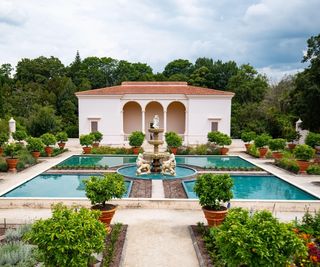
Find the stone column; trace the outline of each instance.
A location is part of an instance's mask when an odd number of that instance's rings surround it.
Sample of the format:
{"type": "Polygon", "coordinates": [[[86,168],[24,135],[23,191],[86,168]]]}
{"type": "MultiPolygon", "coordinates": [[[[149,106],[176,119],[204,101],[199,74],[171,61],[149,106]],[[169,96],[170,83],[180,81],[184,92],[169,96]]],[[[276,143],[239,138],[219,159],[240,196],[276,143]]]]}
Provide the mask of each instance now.
{"type": "Polygon", "coordinates": [[[163,140],[165,140],[165,134],[167,131],[167,111],[165,108],[163,112],[164,124],[164,129],[163,136],[163,140]]]}
{"type": "Polygon", "coordinates": [[[121,109],[120,114],[120,119],[121,129],[120,134],[122,137],[122,142],[126,141],[125,140],[124,131],[124,122],[123,113],[123,109],[121,109]]]}
{"type": "Polygon", "coordinates": [[[188,112],[186,108],[185,113],[185,124],[184,139],[184,144],[187,145],[188,145],[188,112]]]}
{"type": "Polygon", "coordinates": [[[145,131],[145,110],[142,110],[142,131],[145,135],[146,132],[145,131]]]}

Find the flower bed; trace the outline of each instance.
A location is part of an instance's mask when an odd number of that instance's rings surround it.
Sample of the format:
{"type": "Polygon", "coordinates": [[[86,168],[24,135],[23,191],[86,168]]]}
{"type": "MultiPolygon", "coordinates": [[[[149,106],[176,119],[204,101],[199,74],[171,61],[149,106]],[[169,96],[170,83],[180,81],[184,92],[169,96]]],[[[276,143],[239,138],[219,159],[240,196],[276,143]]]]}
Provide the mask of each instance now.
{"type": "Polygon", "coordinates": [[[191,231],[201,255],[202,261],[208,266],[319,266],[320,260],[319,234],[320,232],[320,211],[313,216],[308,213],[305,214],[301,223],[296,222],[292,223],[282,223],[272,217],[271,213],[266,211],[257,212],[252,214],[245,210],[238,208],[230,210],[226,220],[219,228],[209,228],[201,223],[196,226],[191,227],[191,231]]]}
{"type": "Polygon", "coordinates": [[[246,167],[227,167],[211,166],[205,166],[201,169],[205,170],[209,170],[222,171],[261,171],[261,168],[257,167],[258,166],[246,167]]]}
{"type": "MultiPolygon", "coordinates": [[[[51,157],[54,157],[68,151],[68,149],[53,148],[53,153],[52,151],[51,157]]],[[[43,157],[48,157],[45,151],[41,151],[40,156],[43,157]]]]}

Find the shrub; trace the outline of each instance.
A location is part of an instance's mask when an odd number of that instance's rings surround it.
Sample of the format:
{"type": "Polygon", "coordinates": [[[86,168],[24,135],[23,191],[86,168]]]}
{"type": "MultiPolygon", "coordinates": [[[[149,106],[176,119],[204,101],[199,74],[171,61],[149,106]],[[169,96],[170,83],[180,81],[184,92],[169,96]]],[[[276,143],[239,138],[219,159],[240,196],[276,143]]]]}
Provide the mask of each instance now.
{"type": "Polygon", "coordinates": [[[94,138],[94,142],[101,142],[101,141],[103,138],[103,134],[101,132],[97,131],[90,133],[92,134],[94,138]]]}
{"type": "Polygon", "coordinates": [[[221,210],[221,202],[228,202],[233,196],[231,189],[233,185],[233,181],[229,174],[218,174],[216,175],[208,173],[209,174],[203,174],[197,177],[197,179],[194,188],[195,193],[198,195],[199,199],[200,205],[204,207],[208,207],[210,209],[217,210],[221,210]]]}
{"type": "Polygon", "coordinates": [[[313,164],[309,166],[307,170],[307,173],[310,174],[316,175],[320,175],[320,165],[313,164]]]}
{"type": "Polygon", "coordinates": [[[9,137],[7,133],[3,132],[1,132],[0,135],[0,147],[1,147],[7,142],[9,137]]]}
{"type": "Polygon", "coordinates": [[[297,223],[297,228],[301,231],[305,233],[309,234],[317,238],[318,239],[320,239],[320,210],[316,211],[313,215],[307,210],[302,219],[301,223],[297,223]]]}
{"type": "Polygon", "coordinates": [[[11,242],[3,244],[0,245],[0,266],[12,266],[31,267],[36,266],[37,263],[33,255],[33,251],[35,250],[34,246],[18,241],[19,242],[11,242]]]}
{"type": "Polygon", "coordinates": [[[210,229],[211,242],[214,242],[213,246],[217,248],[220,257],[227,266],[288,266],[298,257],[307,255],[306,247],[301,239],[293,231],[292,225],[279,222],[269,211],[263,211],[257,212],[250,216],[248,211],[240,208],[230,210],[223,224],[218,228],[210,229]]]}
{"type": "Polygon", "coordinates": [[[79,131],[78,126],[74,125],[70,125],[66,127],[65,130],[68,136],[68,137],[73,138],[78,138],[79,136],[79,131]]]}
{"type": "Polygon", "coordinates": [[[80,138],[80,143],[82,146],[86,146],[87,147],[92,145],[94,140],[93,139],[93,135],[89,134],[85,134],[87,135],[81,135],[80,138]]]}
{"type": "Polygon", "coordinates": [[[13,158],[17,155],[20,147],[16,144],[14,143],[9,144],[5,145],[4,150],[4,155],[8,157],[13,158]]]}
{"type": "Polygon", "coordinates": [[[254,138],[254,143],[257,148],[261,148],[267,146],[271,137],[270,135],[263,133],[263,134],[256,136],[255,140],[254,138]]]}
{"type": "Polygon", "coordinates": [[[299,139],[300,137],[299,131],[298,133],[293,127],[285,127],[283,133],[283,137],[289,142],[294,142],[294,141],[299,139]]]}
{"type": "Polygon", "coordinates": [[[29,137],[27,140],[27,148],[30,152],[39,151],[39,152],[43,150],[44,145],[42,141],[42,139],[33,137],[29,137]]]}
{"type": "Polygon", "coordinates": [[[56,135],[56,140],[61,143],[69,141],[68,140],[68,136],[66,132],[58,132],[56,135]]]}
{"type": "Polygon", "coordinates": [[[145,136],[145,134],[143,132],[139,131],[134,131],[134,133],[133,131],[129,137],[129,145],[133,147],[140,147],[143,143],[145,136]]]}
{"type": "Polygon", "coordinates": [[[182,137],[180,136],[176,133],[171,131],[172,132],[166,132],[165,135],[165,140],[167,144],[168,147],[172,147],[176,148],[181,146],[182,144],[182,137]]]}
{"type": "Polygon", "coordinates": [[[220,146],[231,145],[232,141],[230,137],[226,134],[220,133],[218,137],[217,144],[220,146]]]}
{"type": "Polygon", "coordinates": [[[104,207],[106,206],[106,202],[109,201],[113,198],[122,198],[123,194],[125,193],[126,189],[123,176],[119,174],[115,173],[106,173],[103,178],[94,176],[90,177],[90,179],[84,181],[86,188],[86,194],[87,198],[91,201],[92,205],[98,205],[104,207]]]}
{"type": "Polygon", "coordinates": [[[248,153],[249,154],[254,157],[258,157],[257,158],[259,157],[259,152],[256,146],[254,145],[256,144],[252,144],[247,151],[248,153]]]}
{"type": "Polygon", "coordinates": [[[46,146],[55,145],[57,141],[56,140],[55,136],[52,134],[50,133],[46,133],[40,136],[40,137],[42,141],[46,146]]]}
{"type": "Polygon", "coordinates": [[[299,171],[299,167],[295,160],[286,158],[281,158],[283,159],[277,160],[275,164],[280,167],[287,170],[292,172],[294,173],[298,173],[299,171]]]}
{"type": "Polygon", "coordinates": [[[31,225],[30,224],[20,225],[17,229],[10,229],[6,230],[4,237],[6,242],[11,242],[18,241],[22,240],[23,235],[29,231],[30,231],[31,227],[31,225]]]}
{"type": "Polygon", "coordinates": [[[13,133],[12,134],[13,138],[18,141],[21,142],[21,141],[26,139],[27,138],[27,134],[26,132],[22,130],[19,130],[13,133]]]}
{"type": "Polygon", "coordinates": [[[256,133],[252,131],[248,131],[250,132],[242,132],[241,137],[242,141],[246,142],[244,143],[249,143],[253,140],[255,139],[256,135],[256,133]]]}
{"type": "Polygon", "coordinates": [[[208,141],[213,143],[217,144],[218,140],[219,140],[220,132],[216,131],[212,131],[214,132],[209,132],[207,135],[208,141]]]}
{"type": "Polygon", "coordinates": [[[270,139],[269,142],[269,148],[273,151],[277,151],[282,150],[284,149],[286,145],[286,141],[285,139],[277,138],[275,139],[270,139]]]}
{"type": "Polygon", "coordinates": [[[89,260],[92,253],[97,253],[102,251],[104,246],[104,241],[106,232],[105,227],[98,219],[100,215],[100,211],[93,211],[83,208],[78,209],[74,208],[69,209],[61,204],[53,205],[52,217],[48,219],[35,222],[30,232],[26,234],[26,239],[34,244],[38,246],[39,251],[42,252],[44,259],[45,266],[87,266],[89,260]]]}
{"type": "Polygon", "coordinates": [[[21,162],[26,165],[32,165],[36,163],[36,161],[34,157],[25,149],[22,149],[18,151],[17,156],[19,160],[19,162],[21,162]]]}
{"type": "Polygon", "coordinates": [[[305,140],[305,143],[311,147],[314,148],[316,146],[320,146],[320,133],[309,132],[305,140]]]}
{"type": "Polygon", "coordinates": [[[315,150],[309,146],[307,145],[297,145],[293,151],[293,153],[295,157],[297,160],[308,161],[313,158],[314,154],[315,154],[315,150]]]}

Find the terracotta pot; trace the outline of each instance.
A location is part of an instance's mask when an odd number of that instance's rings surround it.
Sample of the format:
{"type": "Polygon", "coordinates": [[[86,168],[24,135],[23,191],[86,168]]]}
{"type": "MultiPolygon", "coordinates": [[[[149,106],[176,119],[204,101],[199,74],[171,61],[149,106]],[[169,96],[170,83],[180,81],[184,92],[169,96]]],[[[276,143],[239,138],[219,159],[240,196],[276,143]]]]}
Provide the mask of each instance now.
{"type": "Polygon", "coordinates": [[[105,226],[108,232],[110,232],[111,229],[110,226],[111,221],[116,211],[117,206],[111,204],[107,204],[108,210],[101,210],[101,206],[100,205],[94,206],[91,208],[95,210],[99,209],[101,212],[101,216],[99,218],[100,221],[105,224],[105,226]]]}
{"type": "Polygon", "coordinates": [[[99,147],[99,142],[94,142],[96,143],[93,143],[92,147],[99,147]]]}
{"type": "Polygon", "coordinates": [[[53,148],[49,146],[47,146],[46,148],[45,146],[45,151],[48,157],[51,157],[53,150],[53,148]]]}
{"type": "Polygon", "coordinates": [[[223,155],[227,155],[227,154],[229,150],[229,149],[225,147],[221,147],[220,150],[220,154],[223,155]]]}
{"type": "Polygon", "coordinates": [[[247,143],[245,145],[247,153],[248,152],[250,148],[252,145],[253,144],[247,143]]]}
{"type": "Polygon", "coordinates": [[[175,155],[177,154],[177,149],[179,148],[175,147],[170,147],[171,152],[175,155]]]}
{"type": "Polygon", "coordinates": [[[137,154],[135,155],[139,154],[140,148],[141,147],[133,147],[132,150],[133,150],[133,154],[137,154]]]}
{"type": "Polygon", "coordinates": [[[3,152],[3,148],[1,146],[0,148],[0,156],[2,156],[3,152]]]}
{"type": "Polygon", "coordinates": [[[297,145],[293,143],[289,143],[288,146],[289,150],[293,150],[296,146],[297,145]]]}
{"type": "Polygon", "coordinates": [[[282,158],[283,157],[283,153],[281,152],[275,151],[271,153],[273,154],[272,155],[274,159],[278,160],[282,158]]]}
{"type": "Polygon", "coordinates": [[[205,208],[207,207],[202,207],[202,209],[204,213],[206,220],[207,218],[208,225],[212,227],[213,226],[217,226],[221,224],[224,220],[228,211],[227,208],[223,207],[225,209],[218,211],[212,210],[205,208]]]}
{"type": "Polygon", "coordinates": [[[58,145],[61,150],[63,150],[66,144],[67,143],[61,142],[59,142],[58,145]]]}
{"type": "Polygon", "coordinates": [[[33,157],[34,157],[37,161],[40,156],[40,152],[38,151],[32,151],[31,153],[33,157]]]}
{"type": "Polygon", "coordinates": [[[17,167],[18,159],[16,158],[8,158],[7,157],[6,162],[8,166],[8,172],[15,172],[13,173],[17,172],[16,165],[17,167]]]}
{"type": "Polygon", "coordinates": [[[83,147],[83,150],[84,154],[90,154],[92,149],[91,147],[83,147]]]}
{"type": "Polygon", "coordinates": [[[261,147],[263,148],[259,148],[259,156],[260,158],[264,158],[267,153],[268,149],[268,148],[261,147]]]}
{"type": "Polygon", "coordinates": [[[297,160],[296,161],[297,165],[298,163],[299,169],[299,173],[306,173],[306,171],[308,168],[310,164],[310,162],[309,161],[297,160]]]}

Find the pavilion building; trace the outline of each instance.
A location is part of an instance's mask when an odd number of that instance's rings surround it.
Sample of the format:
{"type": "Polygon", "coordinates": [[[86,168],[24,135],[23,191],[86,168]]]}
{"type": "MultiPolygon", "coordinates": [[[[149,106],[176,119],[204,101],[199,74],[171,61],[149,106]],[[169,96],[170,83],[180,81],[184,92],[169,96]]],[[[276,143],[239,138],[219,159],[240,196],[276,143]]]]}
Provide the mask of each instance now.
{"type": "Polygon", "coordinates": [[[164,132],[173,131],[182,136],[185,145],[207,143],[207,133],[211,131],[219,131],[230,135],[231,109],[231,100],[235,93],[193,86],[188,85],[186,82],[122,82],[122,85],[79,92],[76,93],[79,103],[79,134],[86,134],[97,130],[103,133],[103,139],[101,143],[111,145],[123,145],[127,143],[129,134],[134,131],[141,131],[145,133],[147,139],[152,138],[148,133],[148,128],[152,127],[152,119],[154,115],[158,115],[160,119],[160,128],[164,128],[164,132]]]}

